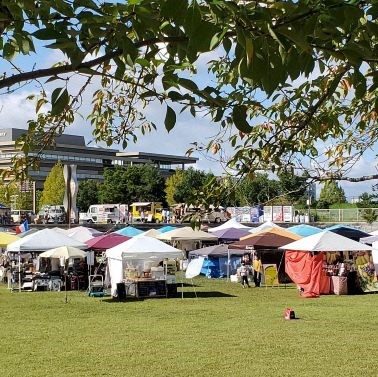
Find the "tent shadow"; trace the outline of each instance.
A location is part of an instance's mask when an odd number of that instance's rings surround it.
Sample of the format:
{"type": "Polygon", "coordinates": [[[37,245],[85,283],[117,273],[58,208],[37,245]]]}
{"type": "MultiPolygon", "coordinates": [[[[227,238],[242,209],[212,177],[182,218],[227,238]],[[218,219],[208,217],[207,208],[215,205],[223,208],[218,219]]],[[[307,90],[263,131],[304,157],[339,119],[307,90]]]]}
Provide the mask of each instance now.
{"type": "MultiPolygon", "coordinates": [[[[183,295],[183,298],[202,298],[221,297],[229,298],[232,297],[237,297],[237,296],[218,291],[197,292],[191,291],[190,292],[186,291],[185,291],[183,295]]],[[[173,298],[182,298],[181,292],[178,292],[176,297],[173,298]]]]}

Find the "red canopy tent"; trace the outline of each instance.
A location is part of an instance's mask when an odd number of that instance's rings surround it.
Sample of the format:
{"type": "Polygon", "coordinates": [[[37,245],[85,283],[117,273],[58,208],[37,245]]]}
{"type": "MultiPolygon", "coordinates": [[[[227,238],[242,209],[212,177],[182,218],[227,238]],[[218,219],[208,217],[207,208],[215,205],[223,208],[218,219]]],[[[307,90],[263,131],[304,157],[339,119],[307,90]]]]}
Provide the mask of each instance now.
{"type": "Polygon", "coordinates": [[[88,248],[98,251],[103,251],[118,245],[130,239],[130,237],[125,236],[115,233],[108,233],[110,234],[106,234],[99,236],[95,237],[87,241],[86,242],[88,248]]]}

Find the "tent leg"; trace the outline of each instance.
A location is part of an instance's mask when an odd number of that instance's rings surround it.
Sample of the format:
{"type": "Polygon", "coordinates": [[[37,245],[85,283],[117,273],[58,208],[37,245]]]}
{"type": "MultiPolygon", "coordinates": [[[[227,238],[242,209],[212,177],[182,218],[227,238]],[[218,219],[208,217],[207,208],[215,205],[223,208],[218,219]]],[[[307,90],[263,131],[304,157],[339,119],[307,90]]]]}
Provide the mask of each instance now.
{"type": "Polygon", "coordinates": [[[192,285],[195,293],[195,297],[198,298],[194,283],[193,279],[191,279],[192,285]]]}

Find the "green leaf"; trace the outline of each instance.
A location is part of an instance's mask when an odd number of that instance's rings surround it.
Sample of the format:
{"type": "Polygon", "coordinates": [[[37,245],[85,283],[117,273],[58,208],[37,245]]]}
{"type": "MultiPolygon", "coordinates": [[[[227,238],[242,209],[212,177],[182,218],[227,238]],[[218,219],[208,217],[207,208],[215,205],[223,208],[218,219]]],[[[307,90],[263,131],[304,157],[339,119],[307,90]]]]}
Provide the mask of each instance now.
{"type": "Polygon", "coordinates": [[[235,106],[234,106],[232,115],[233,121],[235,125],[238,130],[244,133],[249,133],[252,131],[252,127],[249,124],[246,119],[247,115],[247,107],[243,105],[237,105],[235,106]]]}
{"type": "Polygon", "coordinates": [[[69,102],[69,95],[67,89],[63,88],[56,88],[53,92],[51,98],[51,103],[52,107],[51,111],[51,115],[55,116],[56,115],[60,114],[68,104],[69,102]]]}
{"type": "Polygon", "coordinates": [[[48,40],[57,39],[62,37],[62,34],[51,28],[43,28],[45,29],[40,29],[33,33],[32,34],[33,37],[40,40],[48,40]]]}
{"type": "Polygon", "coordinates": [[[174,110],[169,106],[167,106],[167,108],[165,120],[165,127],[168,132],[170,132],[174,127],[176,123],[176,114],[174,110]]]}

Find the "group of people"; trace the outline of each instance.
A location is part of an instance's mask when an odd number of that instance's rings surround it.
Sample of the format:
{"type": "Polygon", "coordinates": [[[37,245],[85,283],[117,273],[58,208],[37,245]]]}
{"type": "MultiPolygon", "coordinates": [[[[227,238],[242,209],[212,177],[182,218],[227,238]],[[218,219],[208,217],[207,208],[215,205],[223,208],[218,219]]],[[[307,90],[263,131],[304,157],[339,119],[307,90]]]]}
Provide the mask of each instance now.
{"type": "Polygon", "coordinates": [[[248,276],[253,275],[253,280],[256,287],[260,287],[261,282],[262,264],[260,256],[257,254],[253,254],[253,261],[251,262],[250,256],[247,254],[242,257],[240,271],[241,283],[243,288],[250,287],[248,276]]]}

